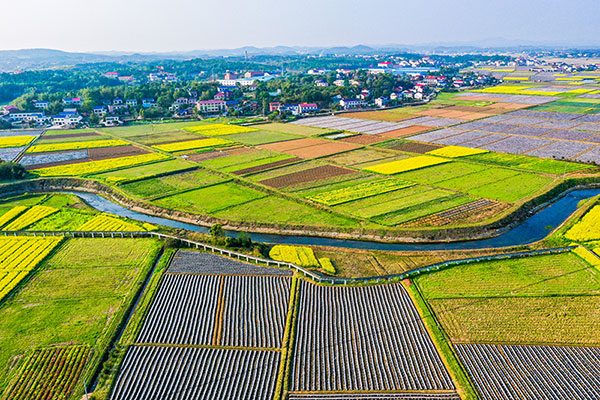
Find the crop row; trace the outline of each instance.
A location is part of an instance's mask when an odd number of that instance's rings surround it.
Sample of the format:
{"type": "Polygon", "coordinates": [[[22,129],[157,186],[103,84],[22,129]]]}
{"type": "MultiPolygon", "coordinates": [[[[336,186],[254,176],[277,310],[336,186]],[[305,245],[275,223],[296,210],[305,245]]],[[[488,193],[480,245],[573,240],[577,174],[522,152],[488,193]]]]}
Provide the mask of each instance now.
{"type": "Polygon", "coordinates": [[[517,399],[546,400],[570,399],[574,400],[595,399],[600,398],[600,349],[592,347],[530,346],[502,345],[465,344],[456,346],[458,352],[481,395],[483,400],[499,399],[508,400],[517,399]]]}
{"type": "Polygon", "coordinates": [[[381,180],[366,182],[349,187],[317,194],[307,197],[311,200],[331,206],[340,204],[363,198],[385,193],[386,193],[411,186],[414,184],[391,179],[381,180]]]}
{"type": "Polygon", "coordinates": [[[0,237],[0,300],[7,294],[41,262],[60,242],[62,238],[58,238],[4,237],[0,237]]]}
{"type": "Polygon", "coordinates": [[[300,287],[296,342],[292,356],[291,391],[376,391],[399,390],[454,390],[454,385],[431,340],[426,331],[419,315],[405,290],[399,285],[370,286],[366,287],[332,287],[318,286],[302,281],[300,287]]]}
{"type": "Polygon", "coordinates": [[[572,227],[564,234],[565,238],[577,241],[587,241],[600,239],[600,206],[595,206],[590,210],[572,227]]]}
{"type": "Polygon", "coordinates": [[[316,393],[289,393],[288,400],[366,400],[460,400],[460,396],[455,392],[439,392],[396,392],[390,393],[386,392],[376,393],[328,393],[324,394],[316,393]]]}
{"type": "Polygon", "coordinates": [[[96,216],[87,222],[78,229],[81,231],[117,231],[121,232],[130,231],[143,231],[144,229],[132,223],[107,215],[102,214],[96,216]]]}
{"type": "Polygon", "coordinates": [[[131,346],[125,358],[113,392],[111,396],[112,400],[132,400],[142,399],[149,400],[202,399],[260,400],[274,398],[277,373],[280,361],[280,351],[257,351],[153,346],[131,346]]]}
{"type": "Polygon", "coordinates": [[[122,157],[86,162],[55,166],[30,171],[41,176],[80,176],[122,168],[162,160],[169,157],[165,155],[156,153],[149,153],[140,155],[122,157]]]}
{"type": "Polygon", "coordinates": [[[122,140],[121,140],[112,139],[108,140],[96,140],[92,141],[70,142],[60,143],[42,144],[31,146],[26,153],[31,153],[52,152],[61,151],[78,150],[96,148],[122,146],[131,144],[122,140]]]}
{"type": "Polygon", "coordinates": [[[190,140],[172,143],[162,144],[156,145],[152,147],[162,151],[171,152],[183,151],[188,150],[209,148],[216,147],[225,147],[230,146],[234,144],[234,142],[219,138],[208,138],[206,139],[190,140]]]}
{"type": "Polygon", "coordinates": [[[21,230],[34,223],[58,211],[59,210],[52,207],[43,206],[39,205],[35,205],[24,212],[20,214],[3,228],[4,231],[16,231],[21,230]]]}
{"type": "Polygon", "coordinates": [[[288,269],[279,268],[263,267],[239,261],[209,253],[205,253],[196,251],[187,251],[179,250],[176,254],[168,269],[168,273],[185,273],[208,274],[248,275],[266,275],[291,276],[292,272],[288,269]]]}
{"type": "Polygon", "coordinates": [[[67,346],[61,347],[35,350],[21,370],[15,382],[5,394],[5,399],[18,400],[28,400],[37,399],[41,400],[66,399],[78,383],[79,376],[85,364],[90,349],[85,346],[67,346]]]}
{"type": "Polygon", "coordinates": [[[33,136],[8,136],[6,137],[0,137],[0,148],[5,148],[20,147],[25,146],[31,142],[35,137],[33,136]]]}
{"type": "Polygon", "coordinates": [[[12,220],[29,208],[25,206],[15,206],[1,216],[0,217],[0,228],[11,221],[12,220]]]}
{"type": "Polygon", "coordinates": [[[191,132],[209,136],[218,136],[251,132],[258,131],[255,129],[236,125],[218,124],[213,124],[209,125],[201,125],[184,128],[184,130],[191,132]]]}
{"type": "Polygon", "coordinates": [[[400,173],[445,163],[450,162],[450,160],[427,155],[423,155],[379,164],[373,166],[367,167],[364,169],[374,172],[388,175],[400,173]]]}
{"type": "Polygon", "coordinates": [[[290,288],[290,280],[285,278],[249,276],[185,275],[166,274],[137,340],[138,343],[149,343],[195,345],[218,345],[256,347],[279,347],[283,336],[285,317],[290,288]]]}
{"type": "Polygon", "coordinates": [[[493,208],[500,208],[503,204],[498,202],[486,199],[480,199],[473,202],[431,215],[412,221],[405,225],[410,226],[441,226],[457,222],[489,210],[493,208]]]}

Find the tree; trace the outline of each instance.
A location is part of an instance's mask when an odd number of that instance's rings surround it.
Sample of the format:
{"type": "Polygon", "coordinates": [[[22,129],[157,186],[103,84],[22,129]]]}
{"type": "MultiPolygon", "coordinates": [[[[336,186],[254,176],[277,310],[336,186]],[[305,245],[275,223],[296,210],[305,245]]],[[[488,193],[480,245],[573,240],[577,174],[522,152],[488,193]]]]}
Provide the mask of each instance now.
{"type": "Polygon", "coordinates": [[[28,171],[21,165],[16,163],[0,161],[0,181],[7,180],[13,180],[24,179],[28,177],[29,175],[28,171]]]}
{"type": "Polygon", "coordinates": [[[223,225],[219,223],[212,225],[209,230],[209,233],[213,239],[217,239],[225,237],[225,232],[223,228],[223,225]]]}

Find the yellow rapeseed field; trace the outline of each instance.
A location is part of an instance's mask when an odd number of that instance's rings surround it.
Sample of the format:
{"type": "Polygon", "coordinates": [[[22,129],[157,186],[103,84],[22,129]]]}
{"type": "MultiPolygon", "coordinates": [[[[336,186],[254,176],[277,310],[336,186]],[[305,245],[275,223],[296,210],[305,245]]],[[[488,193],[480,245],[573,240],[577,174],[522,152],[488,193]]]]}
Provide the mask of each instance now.
{"type": "Polygon", "coordinates": [[[600,240],[600,206],[596,205],[582,217],[580,221],[579,221],[564,234],[564,237],[570,240],[577,241],[583,241],[600,240]]]}
{"type": "Polygon", "coordinates": [[[0,237],[0,300],[5,296],[43,260],[61,241],[62,237],[0,237]]]}
{"type": "Polygon", "coordinates": [[[35,145],[31,147],[28,151],[28,153],[50,152],[72,150],[78,150],[95,148],[108,147],[112,147],[128,145],[131,143],[121,140],[93,140],[95,141],[71,142],[61,143],[43,144],[35,145]]]}
{"type": "Polygon", "coordinates": [[[165,155],[156,153],[150,153],[146,154],[116,158],[57,166],[33,170],[31,172],[41,176],[80,176],[112,170],[166,159],[170,157],[165,155]]]}
{"type": "Polygon", "coordinates": [[[209,125],[201,125],[189,127],[185,128],[184,130],[203,135],[210,136],[218,136],[234,134],[250,132],[257,131],[257,129],[240,126],[236,125],[218,124],[211,124],[209,125]]]}
{"type": "Polygon", "coordinates": [[[232,145],[234,142],[218,138],[206,138],[208,139],[203,139],[179,142],[152,146],[157,149],[168,152],[173,152],[189,150],[205,148],[216,147],[223,147],[232,145]]]}
{"type": "Polygon", "coordinates": [[[448,146],[441,148],[428,152],[427,154],[444,157],[455,158],[461,157],[478,154],[481,154],[489,152],[488,150],[478,149],[469,148],[460,146],[448,146]]]}
{"type": "Polygon", "coordinates": [[[84,231],[108,231],[131,232],[136,232],[143,231],[144,229],[136,225],[112,216],[107,214],[101,214],[96,216],[86,223],[79,228],[79,230],[84,231]]]}
{"type": "Polygon", "coordinates": [[[0,137],[0,148],[5,148],[18,147],[25,146],[31,142],[34,138],[33,136],[9,136],[7,137],[0,137]]]}
{"type": "Polygon", "coordinates": [[[450,160],[442,158],[426,155],[405,159],[374,165],[364,169],[374,172],[388,175],[400,173],[440,164],[450,162],[450,160]]]}
{"type": "Polygon", "coordinates": [[[17,231],[22,230],[36,222],[58,211],[56,208],[38,205],[35,205],[19,215],[19,216],[3,228],[3,231],[17,231]]]}

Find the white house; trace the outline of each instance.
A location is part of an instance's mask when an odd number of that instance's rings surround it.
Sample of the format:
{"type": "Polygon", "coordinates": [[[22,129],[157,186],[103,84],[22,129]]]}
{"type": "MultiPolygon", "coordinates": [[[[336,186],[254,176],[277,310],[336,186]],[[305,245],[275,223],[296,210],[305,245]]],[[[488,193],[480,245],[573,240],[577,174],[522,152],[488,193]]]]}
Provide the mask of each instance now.
{"type": "Polygon", "coordinates": [[[202,113],[213,114],[223,113],[227,110],[227,106],[225,101],[219,100],[205,100],[203,101],[197,101],[196,106],[197,110],[202,113]]]}
{"type": "Polygon", "coordinates": [[[356,99],[342,99],[341,101],[340,99],[340,104],[345,110],[352,109],[360,108],[366,106],[366,102],[364,100],[356,99]]]}
{"type": "Polygon", "coordinates": [[[73,125],[75,125],[81,122],[83,118],[81,115],[74,113],[61,113],[61,114],[53,116],[52,119],[52,124],[56,126],[73,125]]]}
{"type": "Polygon", "coordinates": [[[98,116],[101,117],[103,117],[107,112],[107,111],[106,107],[102,106],[97,106],[93,108],[93,113],[98,116]]]}
{"type": "Polygon", "coordinates": [[[34,106],[39,109],[44,109],[44,110],[48,108],[50,103],[47,101],[35,101],[34,106]]]}

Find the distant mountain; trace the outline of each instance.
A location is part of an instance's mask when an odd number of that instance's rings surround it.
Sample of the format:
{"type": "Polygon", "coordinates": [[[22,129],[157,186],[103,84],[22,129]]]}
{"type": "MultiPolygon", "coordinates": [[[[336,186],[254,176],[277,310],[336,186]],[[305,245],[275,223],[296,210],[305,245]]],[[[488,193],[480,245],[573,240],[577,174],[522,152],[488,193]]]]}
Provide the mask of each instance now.
{"type": "Polygon", "coordinates": [[[240,57],[245,55],[254,56],[272,55],[277,56],[312,55],[360,55],[389,54],[407,52],[432,54],[437,53],[449,54],[469,52],[473,53],[482,52],[517,52],[537,50],[557,50],[577,48],[590,49],[600,49],[600,45],[591,43],[576,46],[568,43],[547,43],[499,38],[487,38],[470,42],[440,42],[411,45],[400,44],[343,46],[331,47],[288,46],[260,47],[248,46],[232,49],[201,50],[147,53],[141,53],[117,51],[80,53],[48,49],[0,50],[0,72],[41,69],[100,62],[147,62],[165,60],[180,60],[198,58],[231,57],[240,57]]]}

